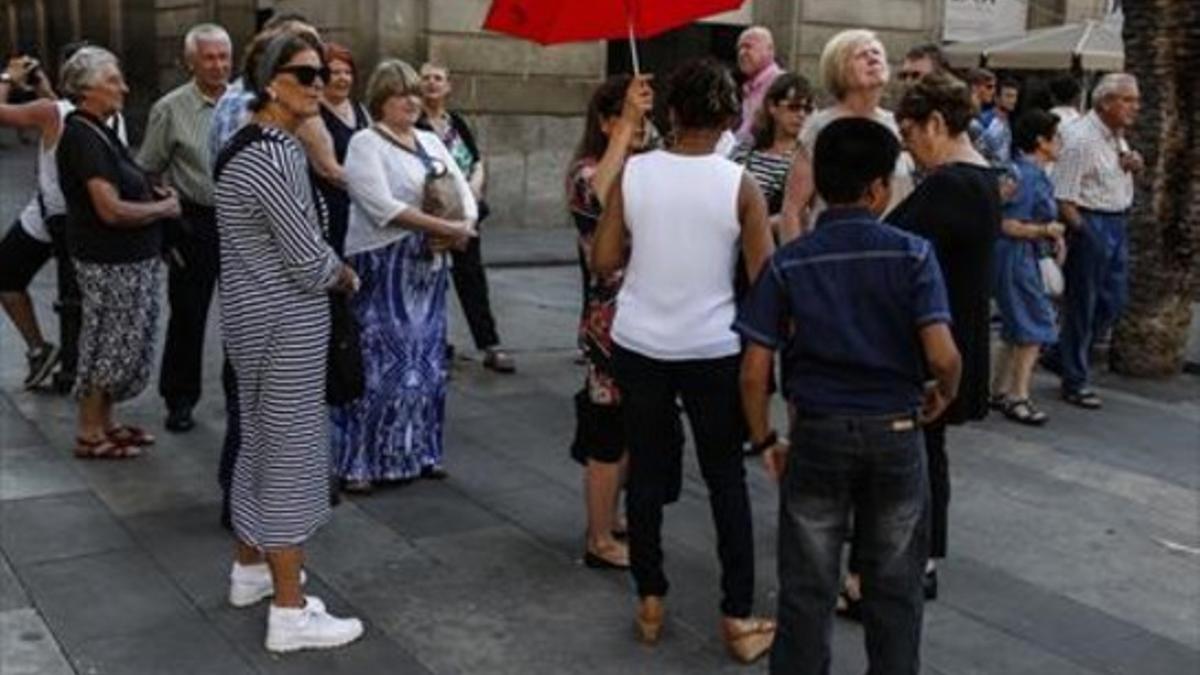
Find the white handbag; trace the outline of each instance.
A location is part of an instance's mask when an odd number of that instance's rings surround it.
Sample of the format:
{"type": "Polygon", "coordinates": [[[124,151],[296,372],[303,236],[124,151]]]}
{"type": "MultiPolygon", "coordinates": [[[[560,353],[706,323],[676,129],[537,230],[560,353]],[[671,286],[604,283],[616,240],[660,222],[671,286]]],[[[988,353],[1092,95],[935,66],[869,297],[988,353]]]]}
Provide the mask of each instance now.
{"type": "Polygon", "coordinates": [[[1055,298],[1062,296],[1064,290],[1065,282],[1062,271],[1057,262],[1052,256],[1042,256],[1038,258],[1038,265],[1044,288],[1048,295],[1055,298]]]}

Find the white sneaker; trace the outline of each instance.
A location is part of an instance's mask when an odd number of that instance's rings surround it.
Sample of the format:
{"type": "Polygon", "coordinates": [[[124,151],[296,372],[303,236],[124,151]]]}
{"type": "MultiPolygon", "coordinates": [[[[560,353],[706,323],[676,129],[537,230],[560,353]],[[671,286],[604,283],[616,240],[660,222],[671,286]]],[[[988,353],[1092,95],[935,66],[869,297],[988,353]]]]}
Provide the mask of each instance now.
{"type": "MultiPolygon", "coordinates": [[[[240,608],[248,607],[268,598],[274,595],[273,579],[269,567],[265,562],[251,565],[242,565],[235,561],[232,566],[230,578],[229,602],[233,607],[240,608]]],[[[306,584],[306,573],[301,569],[300,576],[301,585],[306,584]]]]}
{"type": "Polygon", "coordinates": [[[269,608],[267,637],[265,643],[266,649],[273,652],[290,652],[305,649],[316,649],[340,647],[356,640],[363,634],[364,627],[358,618],[340,618],[330,615],[319,597],[306,596],[306,605],[301,608],[290,608],[278,607],[273,604],[269,608]]]}

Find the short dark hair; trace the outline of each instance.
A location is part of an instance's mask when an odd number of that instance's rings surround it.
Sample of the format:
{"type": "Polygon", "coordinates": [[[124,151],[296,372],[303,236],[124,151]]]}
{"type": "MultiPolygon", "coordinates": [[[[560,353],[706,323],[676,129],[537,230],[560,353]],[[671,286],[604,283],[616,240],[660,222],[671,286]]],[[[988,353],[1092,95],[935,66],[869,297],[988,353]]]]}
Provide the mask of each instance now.
{"type": "Polygon", "coordinates": [[[752,124],[753,147],[756,151],[768,148],[774,143],[775,133],[775,123],[767,104],[776,105],[786,101],[797,100],[805,101],[811,109],[813,102],[813,89],[809,81],[801,75],[790,72],[783,72],[775,78],[765,94],[761,105],[752,124]]]}
{"type": "Polygon", "coordinates": [[[911,60],[928,59],[934,64],[935,70],[949,70],[949,64],[940,46],[931,42],[914,45],[905,54],[905,60],[911,60]]]}
{"type": "Polygon", "coordinates": [[[1004,88],[1020,90],[1020,83],[1016,80],[1009,77],[1001,78],[997,83],[997,92],[1004,88]]]}
{"type": "Polygon", "coordinates": [[[684,63],[670,77],[666,102],[668,109],[674,112],[675,122],[679,127],[694,129],[724,129],[740,113],[740,104],[738,100],[737,87],[728,69],[715,59],[701,58],[684,63]]]}
{"type": "Polygon", "coordinates": [[[1049,89],[1055,105],[1072,105],[1078,103],[1082,88],[1078,80],[1074,77],[1070,75],[1062,75],[1051,80],[1049,84],[1049,89]]]}
{"type": "Polygon", "coordinates": [[[1057,115],[1034,107],[1022,114],[1016,121],[1013,128],[1013,146],[1024,153],[1033,152],[1037,147],[1039,138],[1053,139],[1056,134],[1060,119],[1057,115]]]}
{"type": "Polygon", "coordinates": [[[966,131],[972,119],[977,112],[968,87],[961,81],[944,71],[937,71],[924,76],[916,83],[905,90],[904,94],[895,111],[897,121],[906,119],[923,124],[935,112],[940,113],[946,124],[950,135],[954,136],[966,131]]]}
{"type": "Polygon", "coordinates": [[[861,200],[874,180],[881,179],[887,184],[890,179],[901,151],[900,143],[893,132],[883,125],[865,118],[850,117],[836,120],[828,125],[818,134],[813,155],[814,181],[818,195],[829,205],[852,204],[861,200]]]}

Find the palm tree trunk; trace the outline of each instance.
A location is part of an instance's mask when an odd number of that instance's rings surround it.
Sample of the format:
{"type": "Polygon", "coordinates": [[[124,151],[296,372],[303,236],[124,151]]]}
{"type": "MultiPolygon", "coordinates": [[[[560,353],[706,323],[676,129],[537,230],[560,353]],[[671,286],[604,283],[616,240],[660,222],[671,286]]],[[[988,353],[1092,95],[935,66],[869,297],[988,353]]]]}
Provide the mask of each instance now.
{"type": "Polygon", "coordinates": [[[1182,372],[1192,314],[1191,305],[1200,295],[1200,87],[1195,79],[1200,70],[1200,3],[1187,0],[1124,0],[1126,70],[1138,78],[1142,102],[1141,112],[1130,137],[1131,144],[1142,153],[1147,167],[1136,179],[1134,204],[1129,223],[1130,265],[1130,299],[1114,333],[1109,363],[1114,371],[1136,376],[1164,376],[1182,372]]]}

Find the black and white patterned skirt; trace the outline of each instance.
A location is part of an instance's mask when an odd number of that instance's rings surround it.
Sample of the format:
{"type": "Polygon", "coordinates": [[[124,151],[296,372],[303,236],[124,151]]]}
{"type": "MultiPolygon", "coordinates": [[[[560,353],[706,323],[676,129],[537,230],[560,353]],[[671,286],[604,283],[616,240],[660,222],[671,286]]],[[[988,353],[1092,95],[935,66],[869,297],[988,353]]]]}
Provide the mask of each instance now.
{"type": "Polygon", "coordinates": [[[82,324],[79,339],[79,359],[74,393],[77,399],[95,392],[105,392],[115,401],[125,401],[143,392],[150,378],[160,307],[161,264],[158,257],[133,263],[105,264],[75,260],[76,274],[82,297],[82,324]]]}

